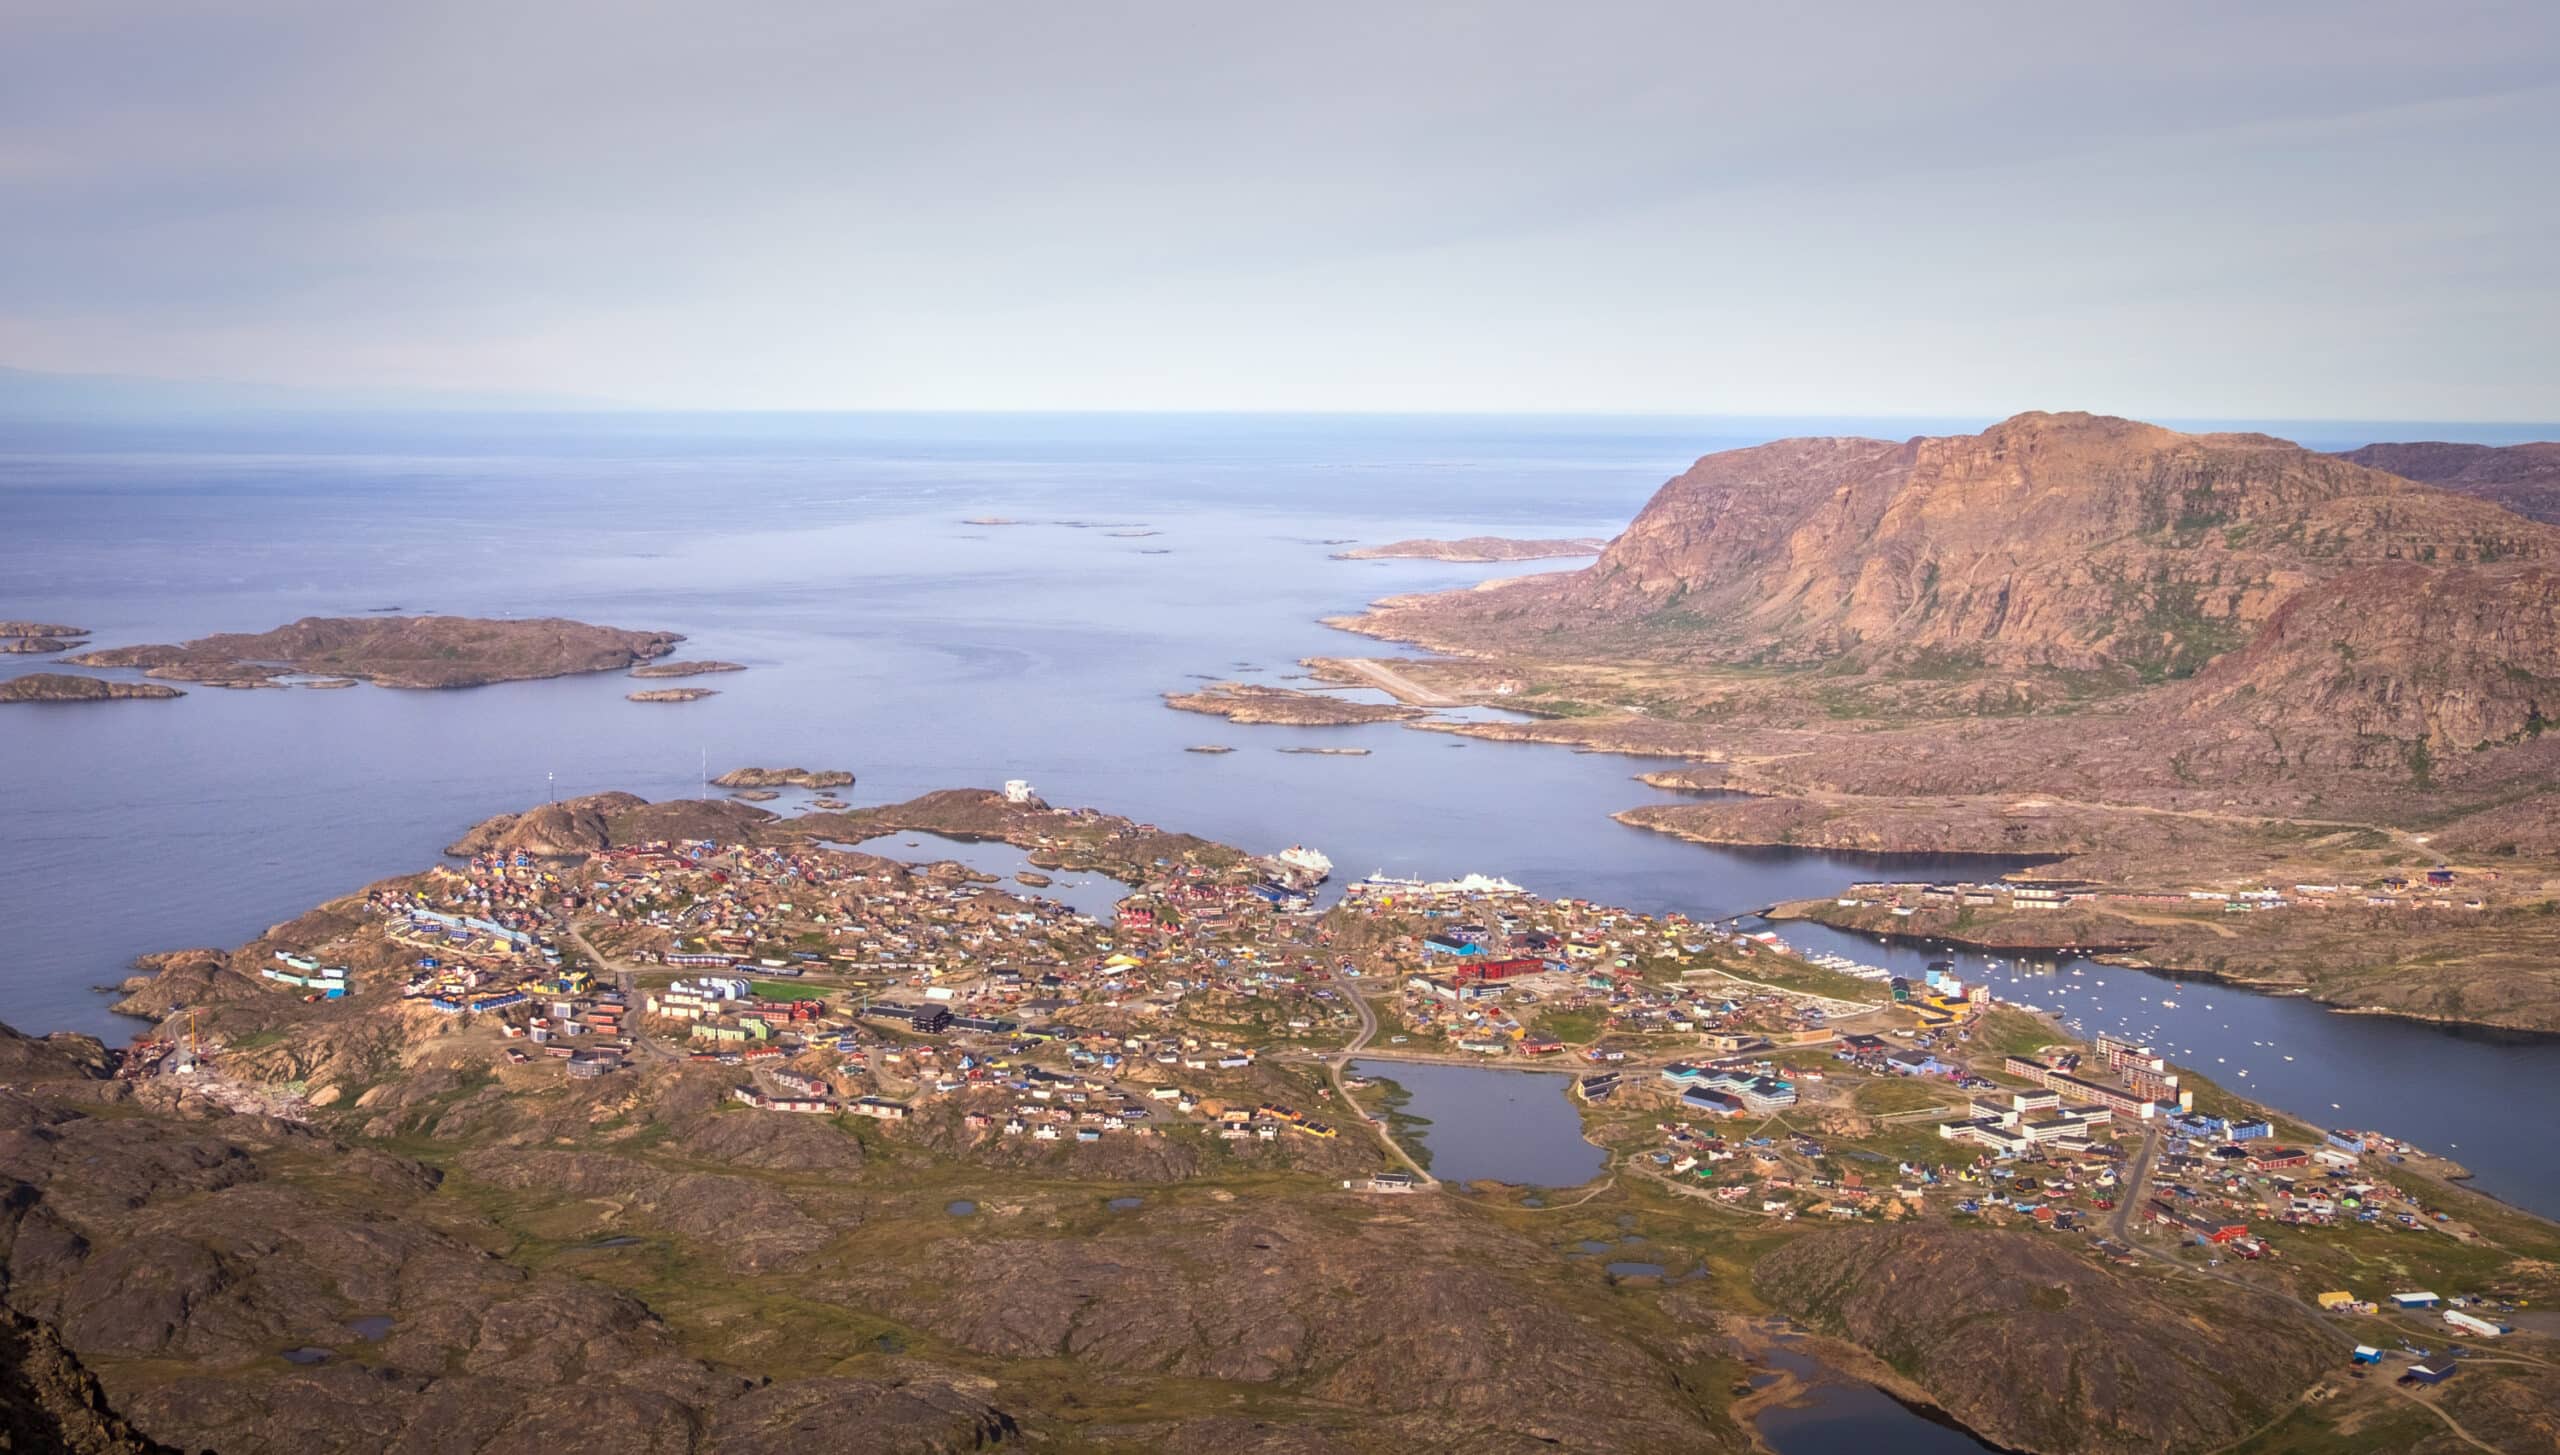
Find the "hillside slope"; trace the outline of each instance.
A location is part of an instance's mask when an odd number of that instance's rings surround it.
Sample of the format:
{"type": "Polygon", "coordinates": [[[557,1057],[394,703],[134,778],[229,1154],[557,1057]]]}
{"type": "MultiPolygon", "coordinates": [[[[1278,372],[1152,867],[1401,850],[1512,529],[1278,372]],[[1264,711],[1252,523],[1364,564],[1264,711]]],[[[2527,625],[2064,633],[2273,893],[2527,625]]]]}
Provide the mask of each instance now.
{"type": "Polygon", "coordinates": [[[2545,441],[2504,447],[2442,442],[2377,443],[2341,453],[2339,457],[2364,466],[2491,501],[2526,517],[2560,525],[2560,442],[2545,441]]]}
{"type": "Polygon", "coordinates": [[[1346,626],[1468,651],[1560,661],[1800,674],[1792,687],[1756,691],[1711,711],[1736,721],[1818,697],[1836,717],[2007,714],[2123,697],[2168,733],[2218,726],[2313,744],[2295,762],[2397,764],[2417,745],[2437,756],[2520,739],[2560,709],[2560,632],[2551,597],[2560,531],[2495,506],[2257,434],[2191,435],[2104,415],[2029,413],[1975,435],[1907,440],[1797,439],[1710,455],[1667,484],[1591,568],[1484,590],[1392,599],[1346,626]]]}

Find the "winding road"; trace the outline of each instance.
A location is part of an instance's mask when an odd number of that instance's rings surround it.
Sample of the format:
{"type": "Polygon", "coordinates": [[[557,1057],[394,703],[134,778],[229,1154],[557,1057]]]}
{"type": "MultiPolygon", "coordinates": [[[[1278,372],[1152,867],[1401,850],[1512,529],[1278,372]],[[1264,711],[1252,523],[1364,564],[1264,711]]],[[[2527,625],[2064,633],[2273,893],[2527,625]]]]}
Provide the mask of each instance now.
{"type": "Polygon", "coordinates": [[[1440,1183],[1398,1144],[1383,1119],[1369,1117],[1353,1100],[1343,1081],[1343,1067],[1374,1038],[1378,1029],[1377,1017],[1354,981],[1337,967],[1333,975],[1358,1017],[1360,1028],[1345,1046],[1325,1059],[1326,1069],[1336,1095],[1349,1114],[1359,1116],[1372,1128],[1387,1151],[1412,1174],[1421,1186],[1436,1188],[1440,1183]]]}

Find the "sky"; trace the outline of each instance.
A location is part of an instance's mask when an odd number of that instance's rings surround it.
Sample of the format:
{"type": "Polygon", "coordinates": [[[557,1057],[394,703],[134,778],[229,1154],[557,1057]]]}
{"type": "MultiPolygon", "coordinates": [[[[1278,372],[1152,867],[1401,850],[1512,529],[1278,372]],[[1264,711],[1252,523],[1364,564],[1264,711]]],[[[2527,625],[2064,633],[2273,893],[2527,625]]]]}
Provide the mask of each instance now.
{"type": "Polygon", "coordinates": [[[21,369],[719,409],[1209,409],[1998,415],[2034,407],[2187,418],[2554,420],[2560,403],[2560,4],[2516,3],[1726,4],[957,0],[442,0],[434,5],[0,0],[0,363],[21,369]]]}

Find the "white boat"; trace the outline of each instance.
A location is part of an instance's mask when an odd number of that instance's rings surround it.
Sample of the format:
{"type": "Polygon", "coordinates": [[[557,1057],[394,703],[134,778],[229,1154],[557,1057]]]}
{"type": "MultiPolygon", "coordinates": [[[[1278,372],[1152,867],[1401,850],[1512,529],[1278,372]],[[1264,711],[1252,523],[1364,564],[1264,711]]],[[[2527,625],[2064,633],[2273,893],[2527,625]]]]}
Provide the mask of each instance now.
{"type": "Polygon", "coordinates": [[[1330,874],[1333,865],[1329,858],[1317,851],[1303,846],[1294,846],[1262,861],[1277,879],[1294,889],[1308,889],[1323,882],[1330,874]]]}

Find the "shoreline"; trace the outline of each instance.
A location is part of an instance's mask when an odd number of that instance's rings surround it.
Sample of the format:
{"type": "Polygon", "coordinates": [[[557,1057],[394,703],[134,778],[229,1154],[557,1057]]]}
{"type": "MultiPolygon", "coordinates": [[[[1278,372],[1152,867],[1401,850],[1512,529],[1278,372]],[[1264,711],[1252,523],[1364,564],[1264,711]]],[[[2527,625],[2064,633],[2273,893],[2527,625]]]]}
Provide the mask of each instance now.
{"type": "Polygon", "coordinates": [[[1836,923],[1807,910],[1825,901],[1806,899],[1778,903],[1759,910],[1758,917],[1773,923],[1805,923],[1890,944],[1939,945],[1987,956],[2046,956],[2074,958],[2159,976],[2170,980],[2215,985],[2265,997],[2307,999],[2332,1014],[2379,1017],[2433,1027],[2450,1033],[2509,1039],[2515,1044],[2560,1043],[2560,1029],[2438,1016],[2323,999],[2312,987],[2282,982],[2254,980],[2223,971],[2165,966],[2137,958],[2142,945],[2085,944],[2072,946],[1995,943],[1954,933],[1928,933],[1875,929],[1836,923]]]}

